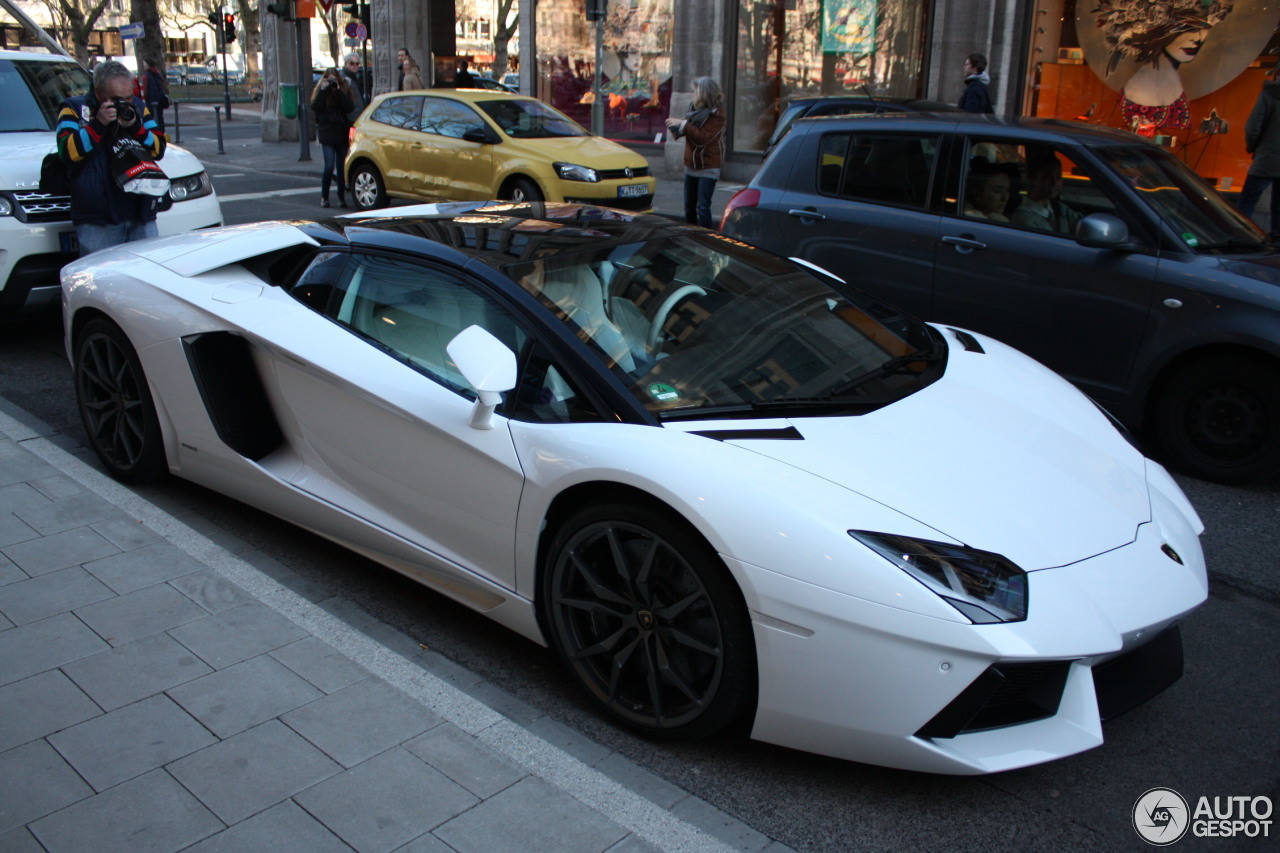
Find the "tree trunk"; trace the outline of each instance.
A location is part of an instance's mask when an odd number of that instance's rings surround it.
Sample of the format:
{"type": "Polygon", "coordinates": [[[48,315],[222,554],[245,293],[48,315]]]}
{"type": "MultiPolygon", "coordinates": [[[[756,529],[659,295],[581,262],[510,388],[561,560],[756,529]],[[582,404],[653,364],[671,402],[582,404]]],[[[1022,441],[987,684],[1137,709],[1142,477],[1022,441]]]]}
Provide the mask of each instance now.
{"type": "Polygon", "coordinates": [[[142,38],[134,40],[134,49],[139,77],[145,72],[147,61],[154,62],[163,74],[166,57],[164,37],[161,27],[157,0],[131,0],[130,22],[142,22],[144,34],[142,38]]]}
{"type": "Polygon", "coordinates": [[[241,47],[243,52],[246,81],[258,81],[260,77],[260,70],[258,66],[258,55],[262,48],[262,39],[259,18],[259,4],[250,0],[238,0],[238,15],[243,27],[243,41],[241,47]]]}

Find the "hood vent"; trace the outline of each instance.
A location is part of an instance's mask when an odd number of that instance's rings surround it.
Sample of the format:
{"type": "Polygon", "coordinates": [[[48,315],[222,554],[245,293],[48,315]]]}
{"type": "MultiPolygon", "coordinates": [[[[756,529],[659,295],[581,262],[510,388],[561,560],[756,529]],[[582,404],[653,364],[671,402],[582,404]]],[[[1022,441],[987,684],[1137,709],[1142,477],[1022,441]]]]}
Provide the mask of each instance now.
{"type": "Polygon", "coordinates": [[[747,440],[803,440],[803,436],[794,426],[784,428],[707,430],[693,431],[692,434],[698,435],[720,441],[747,440]]]}

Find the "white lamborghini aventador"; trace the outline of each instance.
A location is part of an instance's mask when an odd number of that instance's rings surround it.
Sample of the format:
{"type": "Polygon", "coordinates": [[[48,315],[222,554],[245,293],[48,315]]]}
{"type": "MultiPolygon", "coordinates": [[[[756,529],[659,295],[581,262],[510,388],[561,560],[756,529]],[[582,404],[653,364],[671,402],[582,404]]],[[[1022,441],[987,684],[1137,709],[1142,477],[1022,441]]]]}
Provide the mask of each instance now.
{"type": "Polygon", "coordinates": [[[172,473],[264,509],[408,575],[554,650],[602,709],[623,723],[655,736],[698,736],[738,723],[763,741],[855,760],[939,773],[986,773],[1057,759],[1101,744],[1103,720],[1155,695],[1182,674],[1179,621],[1207,597],[1199,518],[1163,467],[1145,458],[1096,405],[1042,366],[981,334],[916,322],[815,269],[688,225],[573,204],[475,204],[402,208],[369,216],[233,227],[129,244],[84,258],[63,271],[66,335],[81,413],[94,450],[113,476],[134,482],[172,473]]]}

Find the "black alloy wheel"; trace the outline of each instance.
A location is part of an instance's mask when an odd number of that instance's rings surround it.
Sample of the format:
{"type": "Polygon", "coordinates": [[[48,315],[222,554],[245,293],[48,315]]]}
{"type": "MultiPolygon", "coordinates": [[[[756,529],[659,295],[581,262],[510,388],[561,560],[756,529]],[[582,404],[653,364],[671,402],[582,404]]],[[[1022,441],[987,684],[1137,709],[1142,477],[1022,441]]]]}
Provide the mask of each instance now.
{"type": "Polygon", "coordinates": [[[78,408],[91,447],[109,473],[118,480],[129,483],[150,482],[162,476],[167,469],[162,433],[141,363],[123,331],[106,319],[95,319],[86,325],[75,341],[74,377],[78,408]]]}
{"type": "Polygon", "coordinates": [[[551,641],[564,663],[597,702],[616,718],[650,735],[688,738],[709,735],[755,710],[755,658],[749,618],[740,592],[715,551],[682,520],[650,507],[617,504],[581,509],[561,526],[549,550],[543,574],[543,604],[551,641]]]}
{"type": "Polygon", "coordinates": [[[1157,402],[1154,427],[1159,448],[1171,466],[1205,480],[1232,485],[1260,481],[1280,474],[1280,367],[1259,358],[1240,356],[1217,356],[1192,363],[1170,378],[1157,402]]]}

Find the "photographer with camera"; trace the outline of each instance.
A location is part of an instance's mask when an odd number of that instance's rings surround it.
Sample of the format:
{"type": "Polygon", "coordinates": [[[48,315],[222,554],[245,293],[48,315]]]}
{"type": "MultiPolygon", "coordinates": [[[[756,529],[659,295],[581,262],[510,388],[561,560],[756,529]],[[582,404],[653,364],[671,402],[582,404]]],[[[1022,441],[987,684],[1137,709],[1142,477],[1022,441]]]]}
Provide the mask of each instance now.
{"type": "Polygon", "coordinates": [[[56,126],[58,154],[67,169],[71,185],[71,218],[76,231],[81,256],[111,246],[158,235],[156,217],[160,199],[154,196],[126,192],[117,178],[113,165],[113,149],[119,140],[134,139],[154,161],[163,158],[166,142],[141,99],[133,96],[133,75],[126,66],[113,60],[96,65],[93,74],[93,92],[66,99],[61,106],[56,126]]]}
{"type": "Polygon", "coordinates": [[[338,199],[341,207],[347,207],[344,172],[349,143],[349,130],[352,125],[351,114],[354,109],[354,101],[349,84],[336,68],[330,68],[325,71],[313,90],[311,104],[317,128],[317,138],[323,149],[323,167],[321,207],[330,208],[329,191],[333,178],[336,173],[338,199]]]}

